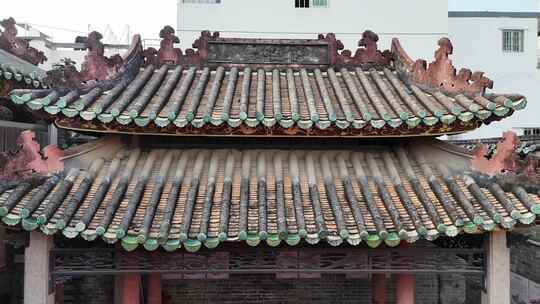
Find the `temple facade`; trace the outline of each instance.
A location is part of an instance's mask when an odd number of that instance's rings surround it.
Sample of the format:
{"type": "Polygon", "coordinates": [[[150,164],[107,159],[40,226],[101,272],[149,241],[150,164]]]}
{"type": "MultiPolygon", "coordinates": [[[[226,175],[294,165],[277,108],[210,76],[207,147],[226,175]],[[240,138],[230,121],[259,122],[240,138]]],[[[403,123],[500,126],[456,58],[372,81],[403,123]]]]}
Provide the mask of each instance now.
{"type": "Polygon", "coordinates": [[[494,151],[481,146],[473,151],[435,139],[442,135],[460,134],[508,117],[528,104],[524,95],[493,92],[494,83],[482,72],[455,68],[450,58],[455,49],[448,38],[439,39],[431,62],[410,57],[400,39],[391,39],[390,50],[378,50],[379,36],[371,30],[364,31],[355,51],[344,49],[343,44],[332,32],[307,39],[225,38],[217,32],[203,31],[188,50],[174,47],[179,39],[170,25],[160,31],[160,48],[143,48],[138,34],[126,55],[105,56],[100,34],[94,31],[87,37],[88,52],[80,70],[69,64],[48,72],[41,87],[10,90],[10,102],[61,129],[95,136],[96,140],[62,149],[52,144],[41,149],[30,130],[20,134],[17,151],[0,155],[4,160],[0,168],[0,218],[4,227],[24,241],[24,303],[365,303],[510,303],[510,231],[528,230],[540,213],[537,156],[519,157],[516,151],[520,144],[517,135],[507,132],[494,151]]]}

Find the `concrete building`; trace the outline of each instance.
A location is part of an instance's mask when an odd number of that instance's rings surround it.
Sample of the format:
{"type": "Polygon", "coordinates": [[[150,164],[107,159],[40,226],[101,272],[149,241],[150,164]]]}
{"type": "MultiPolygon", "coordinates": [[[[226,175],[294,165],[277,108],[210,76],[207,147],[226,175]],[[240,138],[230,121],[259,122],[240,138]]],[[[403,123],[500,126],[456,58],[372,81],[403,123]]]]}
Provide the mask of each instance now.
{"type": "Polygon", "coordinates": [[[456,47],[453,58],[455,66],[467,66],[474,70],[490,71],[488,77],[494,81],[498,89],[509,93],[516,92],[522,92],[528,99],[528,110],[518,113],[511,118],[503,122],[499,122],[459,137],[464,138],[495,137],[500,136],[504,130],[515,129],[521,133],[525,130],[540,128],[540,121],[537,114],[540,110],[540,73],[538,69],[538,46],[537,42],[538,22],[538,6],[536,0],[513,1],[473,1],[449,0],[449,7],[448,22],[449,36],[456,47]]]}
{"type": "Polygon", "coordinates": [[[386,1],[368,0],[311,1],[310,7],[301,7],[304,1],[285,0],[273,1],[256,0],[248,1],[202,0],[178,0],[178,13],[177,34],[181,39],[181,48],[191,47],[190,43],[197,38],[202,30],[220,31],[224,37],[267,38],[316,38],[319,33],[334,32],[347,49],[355,49],[362,32],[367,29],[377,32],[380,37],[381,49],[390,48],[391,38],[398,37],[413,57],[432,58],[431,46],[436,46],[437,39],[448,34],[447,9],[447,1],[418,0],[402,1],[393,1],[391,7],[386,1]]]}
{"type": "Polygon", "coordinates": [[[538,6],[536,0],[510,1],[470,1],[460,0],[438,1],[421,0],[385,2],[373,0],[363,1],[346,0],[334,1],[267,1],[257,0],[248,2],[216,0],[178,0],[178,34],[181,38],[180,46],[187,49],[202,30],[220,31],[224,37],[311,38],[319,33],[334,32],[347,49],[354,49],[362,31],[369,27],[380,35],[380,49],[388,48],[392,37],[398,37],[414,59],[421,58],[431,61],[433,57],[430,46],[435,46],[440,37],[449,35],[455,47],[453,58],[456,68],[467,66],[474,70],[489,71],[488,77],[494,80],[498,88],[508,93],[521,92],[529,99],[529,110],[516,115],[511,119],[456,137],[461,138],[492,137],[500,136],[504,130],[515,129],[522,133],[524,128],[540,128],[536,115],[540,109],[540,105],[535,101],[540,99],[540,73],[537,68],[537,28],[538,6]],[[312,4],[307,9],[305,4],[312,4]],[[516,42],[513,49],[513,38],[516,42]]]}

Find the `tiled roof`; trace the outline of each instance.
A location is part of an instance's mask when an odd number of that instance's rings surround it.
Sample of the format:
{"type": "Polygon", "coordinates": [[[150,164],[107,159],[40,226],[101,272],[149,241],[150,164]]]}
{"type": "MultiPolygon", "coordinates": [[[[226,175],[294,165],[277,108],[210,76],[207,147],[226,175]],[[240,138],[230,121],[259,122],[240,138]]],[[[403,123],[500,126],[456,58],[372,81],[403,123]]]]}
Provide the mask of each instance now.
{"type": "Polygon", "coordinates": [[[31,85],[35,88],[40,88],[45,87],[42,82],[42,80],[46,75],[45,71],[40,68],[25,61],[5,51],[0,49],[0,77],[9,80],[14,80],[20,82],[24,81],[27,85],[31,85]]]}
{"type": "Polygon", "coordinates": [[[21,224],[25,230],[41,229],[46,234],[62,233],[69,238],[81,237],[89,241],[100,237],[111,244],[120,240],[125,249],[132,250],[141,245],[152,251],[161,245],[167,250],[175,250],[182,246],[192,252],[203,246],[212,248],[225,241],[245,241],[253,247],[263,241],[274,247],[283,241],[292,246],[303,240],[310,244],[325,241],[334,246],[344,243],[358,245],[364,242],[373,247],[383,243],[393,247],[403,240],[411,242],[421,238],[432,240],[440,235],[455,236],[460,232],[475,233],[485,230],[510,229],[517,224],[531,224],[540,212],[538,193],[528,193],[519,185],[504,190],[496,181],[487,182],[469,169],[469,155],[457,148],[438,141],[414,141],[389,145],[346,145],[320,147],[298,145],[297,150],[275,146],[275,150],[241,149],[180,148],[175,149],[129,148],[117,138],[107,138],[80,147],[64,160],[66,173],[48,177],[39,182],[0,183],[0,215],[4,223],[11,225],[21,224]]]}
{"type": "Polygon", "coordinates": [[[159,68],[151,65],[140,70],[139,74],[130,82],[121,82],[107,92],[97,87],[82,96],[76,90],[70,91],[46,90],[13,92],[12,99],[15,103],[25,104],[32,109],[44,111],[62,121],[61,126],[99,130],[115,130],[130,133],[146,132],[151,133],[201,133],[197,129],[215,130],[225,128],[227,134],[242,133],[252,134],[261,129],[271,129],[273,134],[299,134],[311,130],[333,131],[329,134],[355,135],[359,136],[375,134],[393,135],[453,133],[475,128],[481,123],[499,119],[525,107],[527,101],[523,96],[489,95],[470,97],[460,94],[453,97],[441,92],[428,92],[416,86],[405,84],[391,68],[365,70],[343,68],[336,70],[330,67],[327,71],[299,69],[274,69],[270,71],[219,67],[215,69],[164,65],[159,68]]]}

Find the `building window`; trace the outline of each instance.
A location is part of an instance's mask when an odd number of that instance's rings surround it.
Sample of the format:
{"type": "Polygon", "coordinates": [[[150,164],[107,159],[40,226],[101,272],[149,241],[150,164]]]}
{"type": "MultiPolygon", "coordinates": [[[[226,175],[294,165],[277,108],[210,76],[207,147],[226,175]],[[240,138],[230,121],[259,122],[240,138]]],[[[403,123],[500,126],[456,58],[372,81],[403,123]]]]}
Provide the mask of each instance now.
{"type": "Polygon", "coordinates": [[[519,52],[523,52],[524,50],[524,31],[522,30],[504,30],[502,31],[503,43],[503,52],[510,52],[514,53],[519,52]]]}
{"type": "Polygon", "coordinates": [[[221,2],[221,0],[184,0],[181,2],[185,3],[196,4],[220,4],[221,2]]]}
{"type": "Polygon", "coordinates": [[[328,0],[312,0],[313,7],[328,7],[328,0]]]}
{"type": "Polygon", "coordinates": [[[298,8],[309,8],[310,6],[310,0],[295,0],[295,7],[298,8]]]}
{"type": "Polygon", "coordinates": [[[524,128],[524,135],[530,135],[528,136],[533,135],[540,135],[540,128],[524,128]]]}
{"type": "Polygon", "coordinates": [[[295,0],[295,7],[298,8],[307,8],[314,7],[312,8],[328,7],[328,0],[295,0]]]}

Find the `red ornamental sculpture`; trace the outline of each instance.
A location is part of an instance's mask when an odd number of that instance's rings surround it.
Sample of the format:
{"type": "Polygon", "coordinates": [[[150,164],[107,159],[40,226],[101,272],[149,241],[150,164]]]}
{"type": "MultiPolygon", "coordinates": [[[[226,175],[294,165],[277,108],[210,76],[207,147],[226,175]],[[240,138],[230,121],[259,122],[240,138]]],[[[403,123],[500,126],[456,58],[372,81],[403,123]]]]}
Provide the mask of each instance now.
{"type": "Polygon", "coordinates": [[[488,148],[484,145],[479,145],[477,149],[474,152],[474,157],[471,161],[472,167],[478,171],[490,175],[495,175],[507,173],[522,174],[531,177],[536,177],[536,169],[538,166],[538,160],[533,157],[527,157],[524,159],[520,159],[516,151],[520,144],[519,137],[514,132],[508,131],[503,134],[503,137],[497,145],[496,151],[489,159],[487,156],[488,148]]]}
{"type": "Polygon", "coordinates": [[[178,37],[174,35],[175,31],[171,26],[165,26],[160,32],[160,38],[162,38],[159,51],[157,53],[158,58],[158,62],[162,64],[179,64],[181,60],[182,54],[180,49],[174,47],[174,43],[179,43],[180,41],[178,37]]]}
{"type": "Polygon", "coordinates": [[[0,48],[8,52],[13,54],[18,57],[35,65],[46,62],[47,58],[44,53],[32,47],[30,47],[27,41],[17,38],[17,33],[18,33],[15,20],[12,18],[1,20],[0,24],[4,29],[2,32],[0,29],[0,48]]]}
{"type": "Polygon", "coordinates": [[[51,145],[44,148],[42,152],[43,156],[40,152],[40,146],[35,140],[35,134],[31,131],[23,131],[17,140],[19,148],[15,153],[6,152],[0,154],[0,158],[3,165],[0,169],[0,180],[5,181],[30,178],[35,175],[45,175],[52,173],[60,172],[64,169],[62,160],[63,152],[57,146],[51,145]]]}
{"type": "Polygon", "coordinates": [[[323,40],[328,42],[329,46],[330,60],[330,64],[359,66],[364,65],[389,65],[392,59],[392,55],[390,51],[387,50],[383,51],[378,50],[378,45],[377,45],[379,38],[377,34],[370,30],[363,31],[362,37],[358,43],[359,48],[356,51],[353,57],[351,50],[344,50],[344,46],[342,42],[336,38],[334,33],[328,33],[326,36],[321,34],[318,36],[319,40],[323,40]]]}
{"type": "Polygon", "coordinates": [[[85,58],[85,62],[82,65],[80,76],[82,81],[95,80],[105,80],[111,75],[117,72],[122,63],[122,58],[117,54],[109,58],[104,55],[104,46],[101,40],[103,37],[99,32],[94,31],[89,34],[87,41],[88,53],[85,58]]]}

